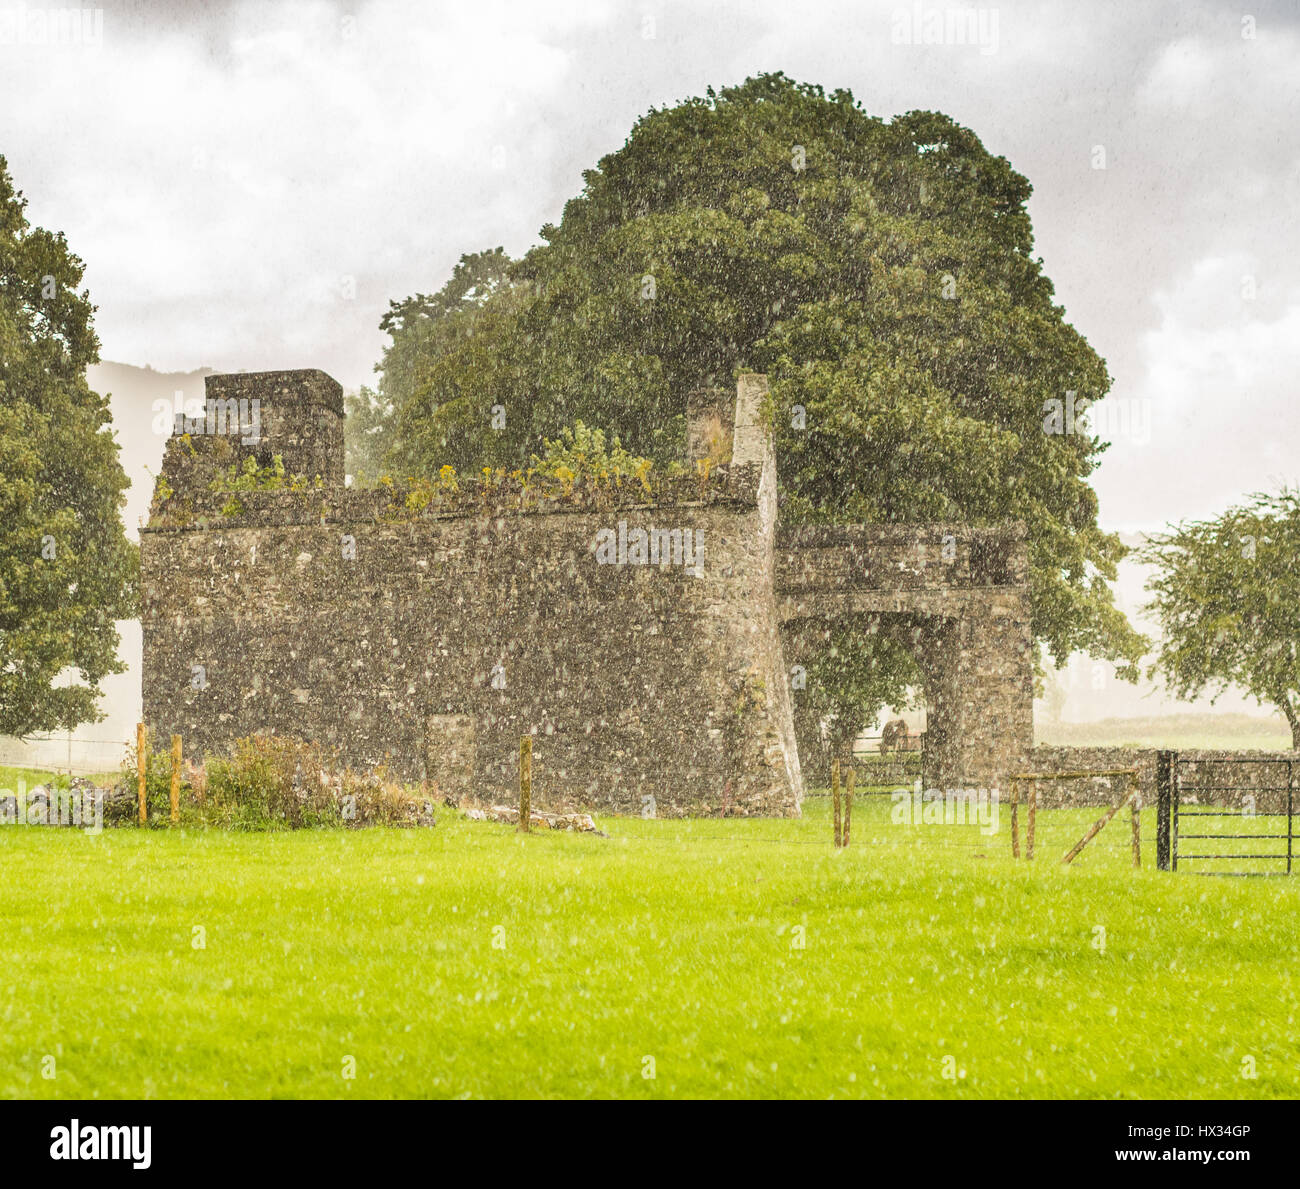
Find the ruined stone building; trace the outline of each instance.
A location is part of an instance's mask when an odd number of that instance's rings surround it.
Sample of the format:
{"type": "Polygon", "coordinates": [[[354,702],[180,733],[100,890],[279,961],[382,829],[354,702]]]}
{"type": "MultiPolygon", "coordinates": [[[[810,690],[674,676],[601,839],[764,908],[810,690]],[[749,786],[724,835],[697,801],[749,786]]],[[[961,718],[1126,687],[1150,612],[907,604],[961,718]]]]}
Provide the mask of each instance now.
{"type": "Polygon", "coordinates": [[[385,762],[402,779],[433,779],[446,792],[505,802],[516,796],[519,736],[534,735],[535,801],[638,813],[653,799],[657,815],[709,813],[797,814],[803,790],[792,719],[791,675],[810,632],[855,619],[907,632],[925,676],[928,705],[926,784],[942,787],[1001,787],[1032,747],[1030,610],[1024,530],[941,524],[784,529],[778,524],[774,451],[760,414],[765,378],[742,375],[735,401],[695,400],[689,411],[688,451],[703,455],[722,436],[732,448],[707,490],[689,486],[651,506],[502,508],[485,493],[452,510],[343,486],[342,389],[318,370],[207,377],[208,414],[169,441],[153,513],[142,538],[145,719],[158,738],[179,731],[189,755],[223,751],[239,736],[267,730],[321,742],[355,767],[385,762]],[[212,477],[252,456],[264,466],[278,455],[286,471],[320,479],[277,489],[213,493],[212,477]]]}

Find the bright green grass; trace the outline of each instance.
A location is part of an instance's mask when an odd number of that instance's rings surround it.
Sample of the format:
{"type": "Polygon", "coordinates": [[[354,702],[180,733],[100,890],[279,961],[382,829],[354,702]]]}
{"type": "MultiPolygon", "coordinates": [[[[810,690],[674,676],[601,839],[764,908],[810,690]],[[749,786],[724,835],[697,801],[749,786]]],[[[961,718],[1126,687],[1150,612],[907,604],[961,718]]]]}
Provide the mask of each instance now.
{"type": "MultiPolygon", "coordinates": [[[[435,830],[318,831],[263,835],[108,830],[96,839],[71,830],[0,828],[0,1096],[543,1096],[1274,1097],[1300,1094],[1300,879],[1217,880],[1129,867],[1127,819],[1118,817],[1068,869],[1057,861],[1097,811],[1041,812],[1035,863],[1012,862],[1007,831],[983,839],[975,828],[892,826],[887,799],[858,800],[849,851],[832,850],[826,800],[809,800],[802,820],[600,821],[610,838],[554,833],[526,837],[444,811],[435,830]],[[41,1077],[44,1056],[54,1056],[55,1078],[41,1077]],[[206,931],[206,949],[191,947],[196,926],[206,931]],[[355,1058],[355,1079],[342,1077],[345,1057],[355,1058]],[[945,1056],[961,1077],[943,1078],[945,1056]],[[1242,1078],[1248,1056],[1259,1076],[1242,1078]]],[[[1155,857],[1147,813],[1144,861],[1155,857]]]]}

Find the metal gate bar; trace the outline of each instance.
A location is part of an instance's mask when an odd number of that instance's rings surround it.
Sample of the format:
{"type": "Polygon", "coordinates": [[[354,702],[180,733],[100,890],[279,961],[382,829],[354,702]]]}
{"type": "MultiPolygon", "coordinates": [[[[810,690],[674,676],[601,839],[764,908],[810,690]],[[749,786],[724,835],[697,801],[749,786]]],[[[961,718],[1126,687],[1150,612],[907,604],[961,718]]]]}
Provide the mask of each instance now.
{"type": "MultiPolygon", "coordinates": [[[[1187,861],[1284,861],[1286,875],[1293,874],[1295,855],[1295,760],[1279,757],[1233,757],[1180,760],[1177,752],[1158,752],[1156,777],[1158,805],[1157,842],[1157,865],[1160,869],[1177,871],[1179,858],[1187,861]],[[1237,811],[1183,807],[1180,767],[1211,764],[1225,765],[1286,764],[1288,781],[1285,786],[1196,785],[1197,793],[1231,792],[1236,793],[1286,793],[1286,810],[1253,812],[1252,817],[1286,818],[1286,833],[1220,834],[1183,833],[1179,825],[1184,818],[1207,817],[1241,817],[1237,811]],[[1180,852],[1179,842],[1185,840],[1286,841],[1286,852],[1209,854],[1180,852]]],[[[1252,877],[1275,875],[1282,872],[1198,871],[1201,875],[1252,877]]]]}

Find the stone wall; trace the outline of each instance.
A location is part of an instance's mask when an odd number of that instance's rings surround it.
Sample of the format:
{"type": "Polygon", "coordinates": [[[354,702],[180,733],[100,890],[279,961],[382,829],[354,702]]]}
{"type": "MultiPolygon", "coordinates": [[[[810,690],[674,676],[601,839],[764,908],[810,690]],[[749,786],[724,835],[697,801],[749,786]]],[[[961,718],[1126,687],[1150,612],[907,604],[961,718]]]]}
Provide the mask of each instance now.
{"type": "Polygon", "coordinates": [[[1292,799],[1300,807],[1300,751],[1273,752],[1246,750],[1233,752],[1198,750],[1184,750],[1177,753],[1179,761],[1177,771],[1180,800],[1186,804],[1216,805],[1236,809],[1243,808],[1245,795],[1253,796],[1255,811],[1285,812],[1287,803],[1288,766],[1293,787],[1292,799]]]}
{"type": "Polygon", "coordinates": [[[855,770],[856,780],[859,785],[902,787],[911,788],[916,780],[921,779],[921,769],[922,753],[916,752],[909,755],[869,753],[854,755],[850,766],[855,770]]]}
{"type": "Polygon", "coordinates": [[[798,814],[803,784],[794,738],[788,645],[846,616],[904,633],[926,673],[930,728],[925,760],[928,787],[998,788],[1026,762],[1032,737],[1031,641],[1024,527],[929,524],[777,530],[776,466],[765,416],[766,378],[742,374],[731,402],[705,392],[689,400],[687,454],[711,462],[659,487],[653,507],[640,490],[605,491],[582,500],[509,502],[489,483],[436,500],[426,491],[349,491],[342,486],[341,391],[328,376],[311,370],[208,377],[208,396],[237,413],[235,431],[186,433],[169,441],[153,513],[141,541],[145,719],[159,738],[179,731],[191,753],[222,751],[240,736],[265,730],[321,741],[354,765],[385,763],[402,779],[434,779],[448,795],[510,802],[516,794],[519,736],[534,736],[534,797],[539,808],[602,808],[625,812],[798,814]],[[276,456],[307,479],[287,489],[225,491],[213,480],[252,457],[264,467],[276,456]],[[255,400],[260,421],[250,442],[242,411],[255,400]],[[637,565],[636,534],[648,534],[651,556],[637,565]]]}
{"type": "MultiPolygon", "coordinates": [[[[1132,768],[1138,768],[1141,804],[1154,806],[1156,802],[1155,783],[1156,749],[1116,747],[1040,746],[1034,748],[1023,771],[1042,772],[1099,771],[1132,768]]],[[[1127,792],[1127,779],[1090,777],[1067,780],[1038,782],[1038,804],[1045,808],[1110,805],[1127,792]]]]}
{"type": "MultiPolygon", "coordinates": [[[[1285,810],[1288,760],[1292,762],[1297,789],[1294,800],[1300,806],[1300,752],[1182,750],[1177,752],[1180,796],[1185,803],[1212,804],[1239,809],[1248,790],[1254,790],[1256,810],[1285,810]]],[[[1032,750],[1026,771],[1043,772],[1090,771],[1136,767],[1139,771],[1140,798],[1144,806],[1155,806],[1157,748],[1038,746],[1032,750]]],[[[1038,783],[1039,804],[1045,807],[1109,805],[1127,788],[1124,778],[1088,778],[1038,783]]]]}
{"type": "Polygon", "coordinates": [[[159,738],[179,731],[189,752],[221,751],[240,735],[265,730],[321,741],[355,765],[386,763],[403,779],[435,778],[447,794],[510,801],[517,797],[519,737],[534,735],[534,799],[540,809],[580,805],[628,812],[798,814],[801,785],[771,588],[776,468],[769,457],[735,469],[710,499],[669,506],[452,515],[396,512],[388,494],[340,489],[240,493],[240,512],[222,517],[200,489],[180,523],[158,514],[142,536],[145,717],[159,738]],[[637,530],[668,530],[659,565],[602,563],[598,542],[634,538],[637,530]]]}
{"type": "Polygon", "coordinates": [[[1024,766],[1032,745],[1032,643],[1024,525],[979,528],[961,524],[919,525],[841,526],[783,530],[778,534],[776,578],[778,610],[791,664],[810,651],[808,641],[834,622],[855,622],[874,632],[890,632],[911,648],[924,674],[928,707],[924,781],[926,788],[1006,789],[1006,776],[1024,766]]]}

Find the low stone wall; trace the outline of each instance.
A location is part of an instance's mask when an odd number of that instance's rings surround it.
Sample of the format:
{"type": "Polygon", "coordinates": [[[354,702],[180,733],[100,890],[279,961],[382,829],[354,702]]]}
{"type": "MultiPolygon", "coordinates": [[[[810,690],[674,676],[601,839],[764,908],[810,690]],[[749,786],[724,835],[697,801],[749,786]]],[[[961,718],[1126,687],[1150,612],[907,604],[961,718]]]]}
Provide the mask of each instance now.
{"type": "MultiPolygon", "coordinates": [[[[1141,803],[1154,806],[1156,799],[1156,748],[1037,746],[1032,750],[1026,771],[1037,772],[1101,771],[1128,768],[1138,768],[1141,803]]],[[[1060,781],[1041,781],[1037,789],[1039,806],[1047,808],[1111,805],[1128,791],[1127,777],[1090,777],[1060,781]]],[[[1002,791],[1004,798],[1010,798],[1009,788],[1002,791]]]]}
{"type": "MultiPolygon", "coordinates": [[[[1245,796],[1253,796],[1258,811],[1278,811],[1286,808],[1289,760],[1292,765],[1296,804],[1300,806],[1300,752],[1180,750],[1177,754],[1180,797],[1184,803],[1212,804],[1239,809],[1245,796]]],[[[1138,768],[1141,804],[1155,806],[1157,748],[1038,746],[1032,750],[1028,772],[1092,771],[1125,768],[1138,768]]],[[[1113,804],[1126,788],[1125,777],[1087,777],[1065,781],[1038,782],[1038,802],[1041,807],[1102,806],[1113,804]]],[[[1002,796],[1010,797],[1009,787],[1002,796]]]]}
{"type": "Polygon", "coordinates": [[[1293,784],[1292,797],[1300,807],[1300,752],[1235,751],[1178,751],[1179,796],[1183,804],[1213,805],[1237,809],[1246,807],[1245,797],[1253,797],[1253,809],[1258,812],[1286,812],[1289,782],[1293,784]]]}
{"type": "Polygon", "coordinates": [[[922,757],[920,752],[858,755],[854,757],[853,765],[855,772],[858,785],[911,787],[915,781],[922,778],[922,757]]]}

